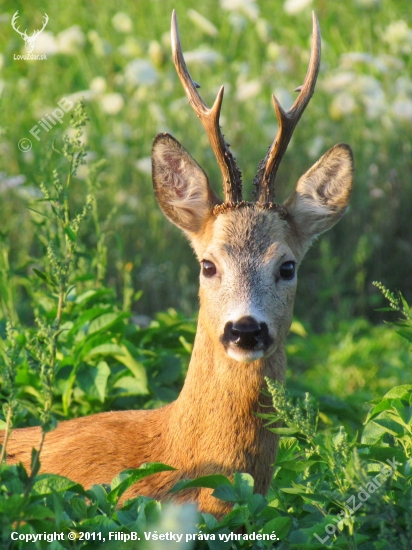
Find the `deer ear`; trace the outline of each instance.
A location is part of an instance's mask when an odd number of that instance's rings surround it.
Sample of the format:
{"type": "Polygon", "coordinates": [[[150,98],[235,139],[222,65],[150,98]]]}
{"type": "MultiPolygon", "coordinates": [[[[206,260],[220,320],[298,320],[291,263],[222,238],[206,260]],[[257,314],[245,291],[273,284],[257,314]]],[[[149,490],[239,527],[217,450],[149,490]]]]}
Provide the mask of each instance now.
{"type": "Polygon", "coordinates": [[[296,224],[299,231],[310,241],[319,234],[331,228],[338,221],[345,211],[348,204],[352,187],[353,171],[353,156],[350,147],[345,144],[338,144],[332,148],[305,174],[299,180],[295,190],[284,205],[296,224]]]}
{"type": "Polygon", "coordinates": [[[166,217],[186,232],[193,233],[200,231],[207,219],[212,215],[213,207],[222,202],[210,187],[205,173],[178,141],[168,134],[162,133],[155,138],[152,151],[152,175],[154,189],[158,203],[166,217]]]}

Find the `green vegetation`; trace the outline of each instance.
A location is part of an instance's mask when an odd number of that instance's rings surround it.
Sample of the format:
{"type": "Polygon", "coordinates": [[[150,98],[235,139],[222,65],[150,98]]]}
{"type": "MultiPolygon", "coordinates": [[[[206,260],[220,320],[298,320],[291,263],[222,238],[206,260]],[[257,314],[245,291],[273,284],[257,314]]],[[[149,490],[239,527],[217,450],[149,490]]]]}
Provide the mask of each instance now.
{"type": "Polygon", "coordinates": [[[187,545],[175,542],[173,549],[283,548],[408,549],[412,538],[411,353],[412,332],[410,274],[412,267],[410,233],[412,86],[411,69],[412,33],[407,0],[354,0],[350,6],[337,0],[308,2],[293,14],[293,2],[239,2],[206,0],[197,13],[184,0],[140,2],[56,3],[46,6],[37,0],[20,6],[7,0],[2,11],[0,70],[0,370],[1,430],[41,424],[43,436],[61,420],[107,410],[156,407],[177,398],[185,375],[195,332],[197,266],[188,245],[155,206],[150,177],[150,140],[160,131],[171,131],[207,171],[218,190],[220,177],[205,135],[188,106],[170,60],[168,31],[171,8],[177,8],[184,50],[194,79],[202,83],[202,95],[210,104],[219,85],[226,83],[222,125],[244,172],[245,194],[250,196],[254,170],[277,129],[269,97],[274,91],[286,108],[292,103],[292,91],[304,76],[308,60],[311,4],[319,16],[324,41],[322,69],[316,93],[298,128],[279,174],[279,200],[286,198],[298,177],[329,147],[343,140],[355,151],[356,177],[351,209],[344,219],[310,251],[300,272],[296,317],[288,344],[288,391],[267,381],[279,417],[268,416],[268,427],[282,434],[272,487],[266,497],[253,493],[253,478],[240,472],[231,481],[219,475],[188,481],[174,489],[200,485],[213,488],[216,497],[234,503],[234,510],[220,522],[189,507],[179,508],[143,497],[118,505],[130,484],[168,465],[156,464],[120,473],[109,486],[95,486],[89,491],[67,479],[39,472],[40,439],[29,470],[5,464],[0,450],[0,546],[6,550],[117,549],[160,549],[160,541],[146,540],[144,533],[173,531],[191,539],[187,545]],[[45,61],[14,60],[14,54],[25,54],[22,38],[9,25],[16,8],[28,33],[39,27],[45,8],[50,19],[33,52],[47,54],[45,61]],[[29,131],[64,98],[75,106],[50,130],[39,129],[40,142],[29,131]],[[11,531],[25,534],[65,532],[65,541],[11,541],[11,531]],[[140,534],[140,543],[101,540],[114,531],[140,534]],[[239,527],[245,535],[276,535],[277,541],[229,537],[239,527]],[[375,310],[382,302],[380,288],[390,305],[383,314],[375,310]],[[403,293],[398,295],[372,282],[377,279],[403,293]],[[91,534],[83,539],[67,540],[68,532],[91,534]],[[24,153],[17,144],[31,138],[32,148],[24,153]],[[371,324],[385,317],[395,326],[371,324]],[[272,427],[276,420],[283,420],[283,428],[272,427]]]}

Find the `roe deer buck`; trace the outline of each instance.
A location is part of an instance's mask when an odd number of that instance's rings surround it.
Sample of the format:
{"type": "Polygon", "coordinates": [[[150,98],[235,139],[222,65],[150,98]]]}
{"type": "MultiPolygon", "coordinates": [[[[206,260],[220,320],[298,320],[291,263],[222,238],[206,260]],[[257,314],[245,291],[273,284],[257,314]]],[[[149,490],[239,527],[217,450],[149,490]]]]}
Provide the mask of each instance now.
{"type": "MultiPolygon", "coordinates": [[[[159,134],[154,141],[152,158],[154,190],[160,207],[168,219],[181,228],[191,242],[201,266],[200,281],[200,309],[197,332],[189,368],[183,388],[176,401],[157,410],[110,412],[63,422],[54,431],[47,433],[41,455],[42,470],[67,476],[85,486],[109,481],[121,470],[154,461],[164,462],[175,467],[176,471],[159,473],[144,479],[129,490],[128,496],[142,494],[161,499],[168,498],[168,491],[180,479],[215,473],[230,475],[237,471],[249,473],[255,478],[255,491],[265,494],[270,484],[279,437],[266,429],[256,414],[271,403],[262,393],[265,375],[283,382],[286,363],[285,340],[290,327],[295,293],[297,268],[313,239],[336,223],[347,208],[352,184],[353,162],[350,148],[343,144],[334,146],[299,180],[295,190],[283,205],[274,204],[274,182],[277,169],[296,125],[313,93],[319,68],[321,42],[318,22],[314,14],[311,55],[308,72],[297,99],[289,111],[285,112],[274,96],[273,100],[279,124],[278,133],[266,156],[260,164],[255,180],[257,203],[242,201],[241,174],[220,130],[219,117],[223,95],[222,87],[212,108],[208,109],[199,95],[186,67],[180,44],[175,13],[172,19],[172,42],[174,63],[188,99],[205,128],[222,172],[225,202],[221,201],[209,185],[206,174],[180,144],[169,134],[159,134]]],[[[39,427],[13,431],[8,448],[8,460],[29,465],[31,447],[39,441],[39,427]]],[[[200,509],[219,516],[228,511],[229,505],[213,497],[210,489],[192,489],[173,496],[175,501],[196,501],[200,509]]]]}

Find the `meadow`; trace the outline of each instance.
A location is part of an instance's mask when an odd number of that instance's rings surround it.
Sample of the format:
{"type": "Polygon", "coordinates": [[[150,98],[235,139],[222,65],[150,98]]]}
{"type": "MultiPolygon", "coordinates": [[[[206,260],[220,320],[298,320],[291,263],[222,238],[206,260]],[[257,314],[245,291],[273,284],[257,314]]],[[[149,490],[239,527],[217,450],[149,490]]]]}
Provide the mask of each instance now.
{"type": "Polygon", "coordinates": [[[118,501],[129,486],[162,465],[121,473],[110,486],[96,486],[89,492],[69,480],[38,473],[38,456],[34,452],[32,471],[0,463],[0,539],[3,549],[165,548],[163,541],[103,542],[96,534],[163,531],[210,536],[173,544],[173,548],[277,548],[408,549],[412,539],[411,339],[412,204],[412,24],[409,0],[271,0],[205,0],[200,8],[187,0],[49,3],[4,1],[0,17],[0,393],[2,405],[0,427],[42,425],[46,433],[61,420],[107,410],[156,407],[176,399],[184,380],[196,329],[198,265],[186,240],[161,214],[152,191],[150,155],[153,138],[159,132],[171,132],[206,170],[215,189],[220,192],[220,174],[204,131],[185,98],[171,60],[169,31],[172,8],[177,10],[184,52],[191,74],[202,86],[202,96],[211,104],[221,83],[225,88],[221,125],[243,172],[244,194],[250,200],[256,167],[276,133],[276,119],[270,99],[273,92],[287,109],[294,100],[293,90],[304,80],[310,48],[311,8],[317,12],[322,32],[322,63],[316,91],[294,135],[278,174],[277,201],[285,200],[300,176],[334,143],[349,142],[355,154],[355,182],[349,210],[340,223],[313,246],[299,272],[298,292],[288,348],[287,391],[267,383],[284,428],[272,486],[267,497],[253,494],[253,479],[239,472],[232,481],[219,476],[187,482],[213,488],[217,497],[234,503],[234,510],[220,522],[187,506],[181,509],[142,497],[118,507],[118,501]],[[37,39],[33,53],[48,59],[29,61],[15,58],[26,53],[22,39],[9,23],[18,9],[20,30],[40,28],[45,10],[50,21],[37,39]],[[24,542],[11,540],[11,533],[50,533],[56,531],[92,534],[85,540],[24,542]],[[277,534],[278,541],[224,539],[240,527],[247,533],[277,534]],[[45,128],[40,121],[63,104],[62,122],[45,128]],[[385,466],[379,483],[369,485],[385,466]]]}

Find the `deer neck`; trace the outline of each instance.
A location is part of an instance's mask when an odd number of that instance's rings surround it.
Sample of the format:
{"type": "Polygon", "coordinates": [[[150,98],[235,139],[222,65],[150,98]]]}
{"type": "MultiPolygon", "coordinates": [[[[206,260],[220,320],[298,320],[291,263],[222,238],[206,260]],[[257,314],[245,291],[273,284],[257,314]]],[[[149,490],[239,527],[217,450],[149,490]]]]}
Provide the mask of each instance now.
{"type": "Polygon", "coordinates": [[[173,430],[173,447],[181,451],[182,447],[186,449],[195,465],[193,475],[202,475],[215,472],[247,471],[253,474],[254,465],[262,461],[261,455],[264,454],[269,466],[274,461],[276,450],[276,436],[264,427],[261,419],[255,415],[259,412],[268,412],[269,398],[262,394],[262,390],[266,385],[264,376],[283,381],[286,364],[284,342],[281,342],[276,350],[270,357],[250,363],[240,363],[228,357],[222,345],[214,343],[206,329],[201,309],[192,356],[184,386],[179,397],[173,404],[169,425],[173,430]],[[205,470],[205,460],[208,464],[205,470]]]}

